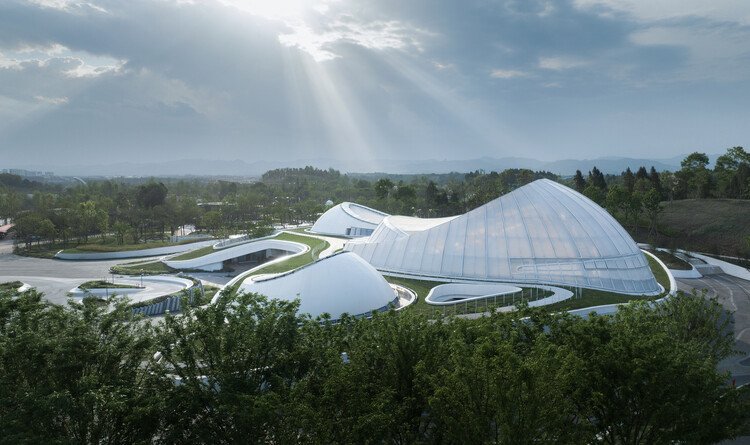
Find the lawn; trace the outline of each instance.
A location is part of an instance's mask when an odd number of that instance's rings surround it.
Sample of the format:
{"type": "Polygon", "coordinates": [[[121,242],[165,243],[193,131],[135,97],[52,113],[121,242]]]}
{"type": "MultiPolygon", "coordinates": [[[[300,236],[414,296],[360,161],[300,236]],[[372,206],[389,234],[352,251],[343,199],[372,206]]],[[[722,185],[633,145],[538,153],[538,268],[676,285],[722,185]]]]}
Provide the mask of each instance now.
{"type": "Polygon", "coordinates": [[[14,281],[10,282],[6,282],[0,283],[0,292],[14,292],[23,285],[23,283],[19,281],[14,281]]]}
{"type": "Polygon", "coordinates": [[[553,304],[546,307],[553,311],[558,311],[580,309],[588,307],[603,305],[627,303],[631,301],[644,300],[648,301],[658,299],[664,296],[670,289],[669,279],[666,271],[654,259],[647,255],[647,259],[654,275],[658,283],[664,287],[665,293],[655,296],[638,296],[623,294],[592,289],[583,289],[580,297],[575,297],[568,300],[553,304]]]}
{"type": "Polygon", "coordinates": [[[687,262],[679,258],[668,252],[657,250],[648,251],[658,257],[661,261],[665,263],[669,269],[676,270],[691,270],[692,266],[687,262]]]}
{"type": "MultiPolygon", "coordinates": [[[[282,232],[273,239],[299,242],[308,245],[315,254],[314,258],[311,261],[309,256],[303,256],[306,260],[299,258],[290,259],[291,264],[300,264],[294,268],[308,263],[317,258],[320,252],[324,250],[329,246],[328,242],[323,240],[312,238],[308,236],[301,236],[286,232],[282,232]]],[[[170,259],[176,261],[194,259],[211,253],[217,251],[211,246],[187,252],[170,259]]],[[[301,232],[303,229],[294,229],[293,231],[301,232]]],[[[271,273],[265,271],[262,273],[271,273]]]]}
{"type": "MultiPolygon", "coordinates": [[[[282,232],[275,239],[298,242],[306,245],[310,247],[309,251],[299,256],[288,258],[278,263],[270,264],[255,271],[247,276],[253,276],[261,274],[272,274],[281,273],[293,270],[311,263],[318,259],[321,252],[331,245],[326,241],[308,236],[296,235],[292,233],[282,232]]],[[[242,279],[226,290],[231,294],[238,290],[243,280],[242,279]]]]}
{"type": "Polygon", "coordinates": [[[128,263],[114,266],[110,268],[110,272],[114,274],[129,275],[141,275],[141,273],[145,275],[152,275],[169,274],[175,272],[175,270],[158,261],[154,262],[148,262],[128,263]]]}
{"type": "Polygon", "coordinates": [[[79,288],[84,290],[93,289],[111,289],[115,288],[130,289],[142,289],[141,286],[119,283],[114,283],[102,280],[95,280],[86,282],[78,286],[79,288]]]}
{"type": "Polygon", "coordinates": [[[101,253],[138,250],[188,244],[197,242],[206,241],[206,239],[197,239],[184,240],[177,243],[173,243],[168,241],[152,241],[136,244],[126,244],[120,245],[116,243],[114,237],[108,237],[103,242],[72,245],[74,243],[44,243],[37,245],[32,245],[28,250],[21,243],[16,253],[20,255],[41,258],[53,259],[55,254],[61,250],[66,253],[101,253]]]}
{"type": "Polygon", "coordinates": [[[631,301],[642,300],[653,300],[661,297],[658,296],[636,296],[598,290],[592,289],[583,289],[582,293],[580,297],[574,297],[570,299],[544,307],[552,311],[565,311],[585,308],[595,306],[614,304],[627,303],[631,301]]]}
{"type": "Polygon", "coordinates": [[[739,257],[743,257],[750,254],[750,245],[747,240],[750,235],[750,200],[712,199],[689,199],[662,203],[664,211],[659,215],[658,226],[658,234],[652,240],[648,235],[648,230],[641,225],[636,234],[630,225],[625,226],[638,242],[648,242],[660,247],[675,248],[739,257]]]}
{"type": "Polygon", "coordinates": [[[289,258],[287,260],[272,264],[255,271],[251,275],[280,273],[289,271],[311,263],[318,259],[321,252],[331,245],[326,241],[308,236],[298,235],[286,232],[283,232],[274,238],[280,240],[291,241],[305,244],[310,247],[309,251],[301,255],[289,258]]]}
{"type": "MultiPolygon", "coordinates": [[[[311,228],[311,226],[309,227],[305,227],[293,229],[292,229],[287,230],[290,232],[301,233],[308,233],[311,228]]],[[[346,236],[326,234],[327,235],[321,235],[323,236],[332,238],[336,238],[346,240],[350,240],[351,238],[346,236]]]]}
{"type": "MultiPolygon", "coordinates": [[[[568,300],[546,306],[551,311],[570,310],[602,305],[622,303],[637,300],[652,300],[660,298],[664,295],[656,296],[636,296],[591,289],[582,289],[579,297],[574,297],[568,300]]],[[[417,301],[409,308],[432,316],[436,312],[443,312],[443,309],[437,306],[427,304],[424,300],[432,288],[440,284],[446,284],[442,282],[420,280],[386,276],[384,278],[390,283],[401,285],[414,291],[417,295],[417,301]]],[[[450,314],[459,313],[486,312],[494,307],[487,298],[484,302],[480,301],[477,309],[472,302],[465,305],[460,304],[446,307],[445,313],[450,314]]],[[[649,264],[656,279],[667,291],[670,287],[667,272],[654,260],[647,255],[649,264]]],[[[529,288],[524,288],[524,293],[529,292],[529,288]]],[[[541,298],[549,295],[541,294],[541,298]]]]}
{"type": "Polygon", "coordinates": [[[169,259],[172,261],[177,261],[193,259],[198,258],[203,256],[218,251],[212,247],[214,246],[212,245],[189,251],[175,257],[169,259]]]}
{"type": "Polygon", "coordinates": [[[191,244],[196,242],[207,241],[206,239],[192,239],[190,240],[184,240],[176,243],[169,241],[152,241],[135,244],[117,244],[109,240],[105,243],[83,244],[78,245],[73,248],[63,250],[64,253],[92,253],[130,251],[157,248],[175,246],[180,245],[191,244]]]}
{"type": "MultiPolygon", "coordinates": [[[[496,308],[511,305],[512,301],[499,300],[496,305],[492,298],[464,303],[458,303],[454,305],[444,306],[431,305],[425,302],[426,297],[432,288],[445,282],[430,281],[388,276],[383,277],[390,283],[397,284],[412,290],[417,294],[417,301],[410,306],[407,310],[420,312],[429,316],[438,313],[449,315],[481,312],[488,312],[496,308]]],[[[528,301],[534,290],[522,287],[523,294],[514,296],[516,302],[520,302],[521,300],[528,301]]],[[[535,299],[544,298],[553,294],[548,291],[542,291],[534,295],[535,299]]]]}
{"type": "Polygon", "coordinates": [[[23,244],[19,244],[18,247],[13,252],[19,255],[33,257],[37,258],[54,259],[57,252],[69,246],[68,244],[46,244],[32,245],[29,249],[25,248],[23,244]]]}

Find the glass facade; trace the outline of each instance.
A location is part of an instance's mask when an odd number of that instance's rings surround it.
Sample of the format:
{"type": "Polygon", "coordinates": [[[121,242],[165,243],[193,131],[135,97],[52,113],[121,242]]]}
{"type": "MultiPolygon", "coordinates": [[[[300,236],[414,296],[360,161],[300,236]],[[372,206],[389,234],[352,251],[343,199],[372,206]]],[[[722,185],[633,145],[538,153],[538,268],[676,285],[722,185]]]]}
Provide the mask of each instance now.
{"type": "Polygon", "coordinates": [[[592,288],[631,294],[657,294],[660,289],[643,254],[629,235],[609,213],[584,196],[556,182],[543,179],[531,183],[463,215],[445,219],[437,225],[434,221],[400,217],[386,217],[370,236],[349,242],[345,249],[356,253],[380,270],[433,277],[474,279],[481,280],[544,283],[592,288]]]}

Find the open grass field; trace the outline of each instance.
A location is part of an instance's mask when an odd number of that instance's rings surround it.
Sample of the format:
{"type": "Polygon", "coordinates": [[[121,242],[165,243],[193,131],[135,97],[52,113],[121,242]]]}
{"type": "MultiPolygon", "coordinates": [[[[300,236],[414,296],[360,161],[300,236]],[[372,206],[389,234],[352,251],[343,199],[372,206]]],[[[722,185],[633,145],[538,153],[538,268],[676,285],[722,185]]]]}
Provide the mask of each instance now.
{"type": "Polygon", "coordinates": [[[691,199],[663,203],[664,211],[659,217],[658,234],[654,239],[649,239],[646,227],[639,227],[636,233],[632,227],[626,227],[638,242],[652,242],[660,247],[679,248],[695,251],[741,257],[750,256],[750,246],[747,241],[750,236],[750,200],[710,199],[691,199]]]}

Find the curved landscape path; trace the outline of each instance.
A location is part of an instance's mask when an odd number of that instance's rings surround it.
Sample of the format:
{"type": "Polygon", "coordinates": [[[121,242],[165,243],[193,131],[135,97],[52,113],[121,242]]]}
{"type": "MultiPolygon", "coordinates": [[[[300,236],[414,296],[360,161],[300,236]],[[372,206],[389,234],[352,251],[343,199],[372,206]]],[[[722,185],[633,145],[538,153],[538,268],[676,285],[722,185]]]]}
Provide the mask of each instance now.
{"type": "Polygon", "coordinates": [[[90,261],[67,261],[19,256],[12,253],[12,240],[4,240],[0,245],[0,282],[14,281],[18,280],[28,284],[45,294],[45,299],[55,304],[66,304],[68,299],[67,294],[72,288],[86,281],[112,278],[109,270],[113,265],[121,264],[124,260],[90,261]]]}
{"type": "Polygon", "coordinates": [[[740,355],[728,359],[720,364],[720,368],[731,372],[737,385],[750,384],[750,282],[727,274],[717,274],[707,275],[698,279],[677,279],[679,289],[690,293],[694,289],[700,291],[705,290],[710,297],[718,296],[718,300],[726,309],[734,312],[734,335],[740,355]]]}

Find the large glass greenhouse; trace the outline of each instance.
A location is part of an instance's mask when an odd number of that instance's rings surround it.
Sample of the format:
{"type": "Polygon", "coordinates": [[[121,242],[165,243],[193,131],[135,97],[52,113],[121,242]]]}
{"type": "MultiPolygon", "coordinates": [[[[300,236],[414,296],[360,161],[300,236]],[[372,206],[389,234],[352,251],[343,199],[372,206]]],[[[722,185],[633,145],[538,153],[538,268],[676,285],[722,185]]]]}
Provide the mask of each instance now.
{"type": "Polygon", "coordinates": [[[601,207],[576,191],[548,179],[541,179],[519,188],[463,215],[437,219],[424,219],[400,216],[385,216],[370,236],[353,240],[346,244],[345,249],[356,253],[380,271],[423,278],[553,284],[591,288],[630,294],[658,294],[662,290],[652,273],[647,260],[634,241],[619,223],[601,207]]]}

